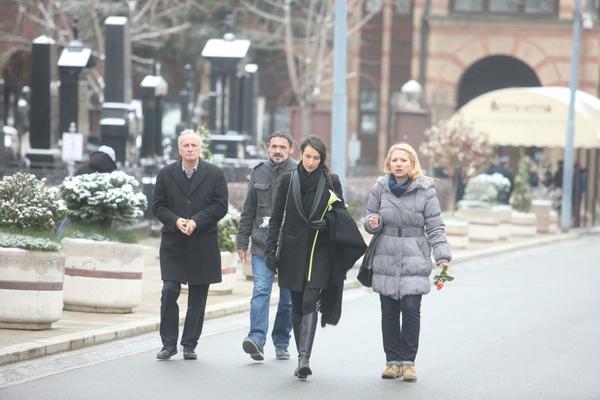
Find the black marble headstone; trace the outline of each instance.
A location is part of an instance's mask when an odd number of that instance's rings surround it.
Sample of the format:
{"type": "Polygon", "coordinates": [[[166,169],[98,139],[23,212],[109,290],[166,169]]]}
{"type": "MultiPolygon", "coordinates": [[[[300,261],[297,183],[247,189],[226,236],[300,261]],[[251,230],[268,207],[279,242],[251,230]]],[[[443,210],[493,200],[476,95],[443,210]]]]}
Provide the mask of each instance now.
{"type": "Polygon", "coordinates": [[[51,90],[52,72],[56,64],[55,51],[55,40],[46,36],[41,36],[33,40],[32,45],[31,76],[31,99],[29,115],[30,123],[30,142],[31,148],[44,149],[49,149],[51,145],[51,90]]]}

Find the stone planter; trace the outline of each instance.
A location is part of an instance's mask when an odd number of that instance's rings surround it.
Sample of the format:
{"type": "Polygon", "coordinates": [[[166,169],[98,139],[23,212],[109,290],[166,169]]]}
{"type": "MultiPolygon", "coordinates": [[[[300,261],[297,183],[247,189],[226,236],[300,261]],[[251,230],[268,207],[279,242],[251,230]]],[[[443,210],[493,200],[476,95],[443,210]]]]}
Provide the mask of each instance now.
{"type": "Polygon", "coordinates": [[[9,248],[0,248],[0,328],[38,330],[51,328],[53,322],[59,320],[62,315],[63,303],[63,284],[65,260],[63,254],[56,252],[40,252],[9,248]]]}
{"type": "Polygon", "coordinates": [[[143,284],[142,277],[144,266],[144,249],[142,245],[104,241],[97,241],[67,238],[62,240],[62,250],[65,256],[64,306],[66,310],[107,313],[130,313],[133,309],[141,304],[143,284]]]}
{"type": "Polygon", "coordinates": [[[469,243],[469,223],[465,221],[450,219],[444,220],[446,227],[446,233],[449,244],[453,248],[459,249],[463,249],[467,247],[469,243]]]}
{"type": "Polygon", "coordinates": [[[507,240],[511,233],[512,213],[512,207],[508,205],[497,205],[492,207],[492,212],[498,215],[499,223],[499,231],[498,235],[500,240],[507,240]]]}
{"type": "Polygon", "coordinates": [[[221,251],[221,264],[222,282],[209,285],[209,295],[222,295],[231,294],[235,288],[237,277],[237,271],[238,261],[237,254],[230,252],[221,251]]]}
{"type": "Polygon", "coordinates": [[[537,219],[535,213],[525,213],[521,212],[513,211],[512,216],[512,220],[511,235],[517,236],[528,237],[535,236],[537,229],[537,219]]]}
{"type": "Polygon", "coordinates": [[[464,208],[455,212],[455,216],[469,223],[469,229],[468,231],[469,239],[474,241],[491,242],[499,240],[500,222],[499,215],[491,211],[491,208],[485,208],[464,208]]]}
{"type": "Polygon", "coordinates": [[[536,215],[537,219],[537,232],[542,233],[553,233],[558,232],[558,217],[557,213],[552,209],[552,200],[537,199],[532,200],[532,212],[536,215]]]}

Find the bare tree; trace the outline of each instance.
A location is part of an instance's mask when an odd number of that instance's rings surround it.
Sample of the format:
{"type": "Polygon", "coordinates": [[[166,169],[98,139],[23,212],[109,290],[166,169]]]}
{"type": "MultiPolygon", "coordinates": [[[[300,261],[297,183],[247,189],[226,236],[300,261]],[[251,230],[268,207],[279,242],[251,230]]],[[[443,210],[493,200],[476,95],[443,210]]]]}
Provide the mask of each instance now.
{"type": "MultiPolygon", "coordinates": [[[[196,0],[117,0],[107,1],[85,0],[3,0],[3,8],[12,11],[15,17],[11,22],[0,27],[0,41],[11,42],[11,47],[0,55],[0,61],[16,49],[30,50],[32,35],[44,34],[54,39],[58,45],[65,46],[74,39],[74,20],[78,19],[81,34],[80,38],[88,46],[92,48],[92,54],[102,63],[105,51],[102,22],[108,15],[128,16],[132,47],[132,59],[134,66],[148,66],[153,60],[144,57],[145,49],[158,49],[173,35],[189,29],[192,25],[187,20],[189,9],[196,4],[196,0]]],[[[102,98],[103,81],[98,69],[93,69],[87,76],[92,90],[102,98]]]]}
{"type": "MultiPolygon", "coordinates": [[[[334,0],[241,0],[242,9],[235,10],[244,22],[245,32],[252,35],[255,46],[281,50],[285,55],[288,76],[293,96],[300,110],[303,134],[308,134],[310,129],[311,110],[324,87],[332,84],[333,39],[334,19],[334,0]]],[[[349,27],[348,35],[355,33],[374,15],[380,11],[383,2],[392,0],[379,0],[379,7],[373,7],[370,12],[358,19],[358,22],[349,27]]],[[[348,10],[361,10],[363,0],[348,0],[348,10]]]]}

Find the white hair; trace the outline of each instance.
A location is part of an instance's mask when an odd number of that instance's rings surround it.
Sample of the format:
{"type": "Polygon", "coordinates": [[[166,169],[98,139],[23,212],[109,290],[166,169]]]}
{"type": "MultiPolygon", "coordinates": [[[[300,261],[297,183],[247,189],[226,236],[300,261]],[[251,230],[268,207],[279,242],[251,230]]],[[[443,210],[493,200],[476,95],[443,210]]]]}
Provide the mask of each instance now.
{"type": "Polygon", "coordinates": [[[202,146],[203,139],[202,141],[202,136],[192,129],[184,129],[180,134],[178,138],[178,147],[181,146],[181,142],[183,137],[186,136],[191,136],[196,137],[199,141],[202,146]]]}

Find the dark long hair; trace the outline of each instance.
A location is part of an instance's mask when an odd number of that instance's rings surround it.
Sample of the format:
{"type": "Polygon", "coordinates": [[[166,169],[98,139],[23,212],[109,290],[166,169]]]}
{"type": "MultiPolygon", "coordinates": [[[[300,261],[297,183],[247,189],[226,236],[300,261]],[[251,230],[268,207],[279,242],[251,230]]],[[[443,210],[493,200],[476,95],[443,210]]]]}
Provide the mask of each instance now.
{"type": "Polygon", "coordinates": [[[313,135],[306,138],[300,145],[301,153],[302,155],[307,145],[313,148],[320,154],[320,165],[326,178],[328,186],[332,189],[332,184],[330,172],[329,168],[326,163],[327,155],[327,148],[325,144],[319,137],[313,135]]]}

